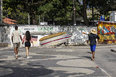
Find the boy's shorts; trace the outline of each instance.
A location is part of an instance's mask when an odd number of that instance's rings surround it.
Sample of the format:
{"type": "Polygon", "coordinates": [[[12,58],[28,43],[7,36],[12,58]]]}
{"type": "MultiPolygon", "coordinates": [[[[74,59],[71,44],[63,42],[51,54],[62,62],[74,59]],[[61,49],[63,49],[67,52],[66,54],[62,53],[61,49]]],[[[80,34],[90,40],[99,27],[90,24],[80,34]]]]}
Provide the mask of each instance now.
{"type": "Polygon", "coordinates": [[[90,45],[90,47],[91,51],[95,51],[96,47],[96,45],[90,45]]]}
{"type": "Polygon", "coordinates": [[[20,46],[20,42],[18,43],[13,43],[14,48],[19,47],[20,46]]]}

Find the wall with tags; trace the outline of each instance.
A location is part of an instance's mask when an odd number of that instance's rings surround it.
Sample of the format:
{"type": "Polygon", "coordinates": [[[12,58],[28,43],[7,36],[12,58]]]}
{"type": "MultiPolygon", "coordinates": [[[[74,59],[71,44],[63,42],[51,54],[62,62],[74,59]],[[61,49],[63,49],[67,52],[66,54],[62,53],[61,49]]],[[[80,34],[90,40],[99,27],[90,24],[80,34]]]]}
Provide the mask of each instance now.
{"type": "MultiPolygon", "coordinates": [[[[39,39],[43,37],[48,35],[57,33],[61,32],[65,32],[70,35],[71,35],[70,39],[68,40],[68,44],[71,45],[87,45],[86,40],[88,40],[88,35],[83,34],[83,32],[87,33],[87,34],[91,31],[89,30],[96,29],[97,31],[97,27],[93,27],[81,26],[46,26],[30,25],[18,25],[18,30],[21,32],[22,38],[27,30],[30,31],[31,35],[32,36],[34,45],[32,46],[40,46],[40,44],[39,39]]],[[[8,27],[0,27],[0,37],[1,35],[0,39],[0,43],[8,43],[11,47],[13,46],[11,41],[11,37],[12,33],[15,29],[15,27],[16,26],[12,25],[8,27]]],[[[23,46],[22,43],[21,46],[23,46]]]]}
{"type": "Polygon", "coordinates": [[[98,36],[100,37],[99,42],[104,43],[110,44],[115,43],[116,43],[116,23],[112,22],[107,22],[103,21],[105,22],[101,21],[103,22],[98,22],[97,28],[98,36]]]}

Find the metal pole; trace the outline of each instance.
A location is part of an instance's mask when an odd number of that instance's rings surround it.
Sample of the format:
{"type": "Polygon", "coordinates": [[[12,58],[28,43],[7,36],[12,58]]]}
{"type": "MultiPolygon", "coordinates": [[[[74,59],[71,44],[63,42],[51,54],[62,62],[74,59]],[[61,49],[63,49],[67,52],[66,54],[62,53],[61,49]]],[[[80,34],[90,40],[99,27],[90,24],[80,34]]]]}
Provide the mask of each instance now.
{"type": "Polygon", "coordinates": [[[28,12],[28,25],[30,25],[30,16],[28,12]]]}
{"type": "Polygon", "coordinates": [[[43,14],[43,23],[44,21],[44,12],[43,14]]]}
{"type": "Polygon", "coordinates": [[[40,24],[40,14],[39,16],[39,26],[40,24]]]}
{"type": "Polygon", "coordinates": [[[3,4],[3,0],[0,0],[0,23],[2,23],[2,19],[3,13],[3,6],[2,8],[3,4]]]}
{"type": "Polygon", "coordinates": [[[75,12],[76,8],[75,10],[75,0],[73,0],[73,25],[77,25],[76,24],[75,12]]]}

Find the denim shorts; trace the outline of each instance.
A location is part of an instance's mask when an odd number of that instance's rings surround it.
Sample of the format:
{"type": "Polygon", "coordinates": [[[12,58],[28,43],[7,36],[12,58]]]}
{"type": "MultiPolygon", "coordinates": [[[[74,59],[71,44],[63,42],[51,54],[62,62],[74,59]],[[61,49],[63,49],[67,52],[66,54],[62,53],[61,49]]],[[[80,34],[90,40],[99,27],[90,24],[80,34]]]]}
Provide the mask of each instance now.
{"type": "Polygon", "coordinates": [[[96,47],[96,45],[90,45],[90,47],[91,51],[95,51],[96,47]]]}
{"type": "Polygon", "coordinates": [[[31,45],[31,43],[29,42],[25,42],[25,47],[30,47],[31,45]]]}

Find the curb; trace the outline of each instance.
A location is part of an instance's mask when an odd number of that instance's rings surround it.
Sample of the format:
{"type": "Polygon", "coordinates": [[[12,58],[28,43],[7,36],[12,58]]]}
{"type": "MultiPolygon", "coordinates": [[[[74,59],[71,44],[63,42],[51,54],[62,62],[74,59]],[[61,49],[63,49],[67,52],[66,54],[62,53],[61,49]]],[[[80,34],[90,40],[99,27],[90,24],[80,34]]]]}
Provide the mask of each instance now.
{"type": "Polygon", "coordinates": [[[0,50],[9,49],[13,48],[11,47],[4,47],[0,48],[0,50]]]}
{"type": "Polygon", "coordinates": [[[99,67],[101,70],[102,71],[109,77],[111,77],[105,70],[100,67],[99,67]]]}
{"type": "MultiPolygon", "coordinates": [[[[83,49],[87,48],[87,49],[91,47],[89,45],[83,46],[78,46],[80,45],[74,46],[69,46],[71,45],[67,46],[49,46],[47,47],[37,46],[37,48],[72,48],[70,49],[75,48],[80,48],[78,49],[85,48],[83,49]]],[[[104,44],[98,44],[97,43],[96,48],[106,48],[104,47],[111,48],[115,48],[116,46],[116,44],[108,44],[110,45],[104,44]]],[[[1,47],[0,50],[9,49],[14,47],[1,47]]],[[[116,52],[116,50],[112,49],[111,50],[112,52],[116,52]]],[[[25,48],[23,47],[18,47],[21,48],[25,48]]]]}

